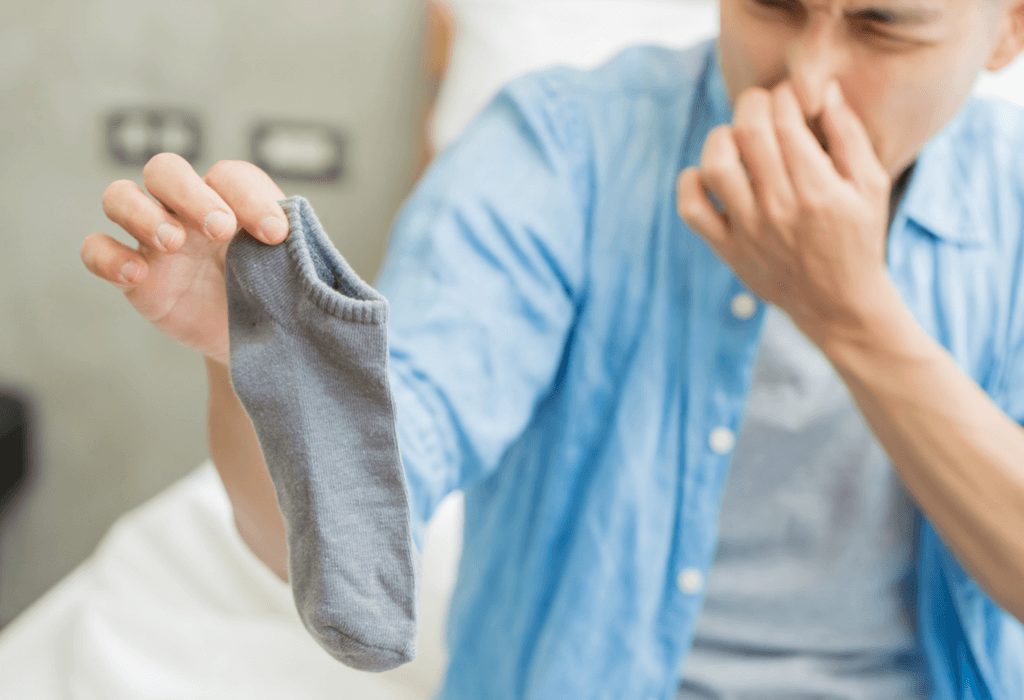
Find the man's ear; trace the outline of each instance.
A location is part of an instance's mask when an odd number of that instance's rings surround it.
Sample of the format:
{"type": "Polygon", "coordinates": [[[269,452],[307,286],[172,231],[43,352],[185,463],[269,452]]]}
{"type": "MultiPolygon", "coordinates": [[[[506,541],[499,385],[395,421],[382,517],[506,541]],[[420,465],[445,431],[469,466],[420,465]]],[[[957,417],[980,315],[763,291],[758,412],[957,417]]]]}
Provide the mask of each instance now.
{"type": "Polygon", "coordinates": [[[1024,49],[1024,0],[1004,0],[1005,6],[1002,11],[1004,14],[1000,21],[1000,27],[996,45],[985,66],[988,71],[998,71],[1011,63],[1024,49]]]}

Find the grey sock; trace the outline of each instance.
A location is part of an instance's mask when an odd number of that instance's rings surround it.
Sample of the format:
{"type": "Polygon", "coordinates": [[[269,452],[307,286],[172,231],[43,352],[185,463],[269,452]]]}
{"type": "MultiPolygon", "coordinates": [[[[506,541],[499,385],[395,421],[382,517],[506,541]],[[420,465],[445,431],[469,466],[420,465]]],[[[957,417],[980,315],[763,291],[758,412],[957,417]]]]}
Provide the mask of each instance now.
{"type": "Polygon", "coordinates": [[[415,654],[416,553],[411,536],[408,491],[398,450],[387,370],[386,298],[361,279],[332,245],[308,201],[300,195],[279,200],[290,220],[290,231],[285,243],[270,247],[241,230],[227,247],[226,267],[232,383],[257,432],[286,523],[290,583],[300,617],[311,634],[333,657],[354,668],[381,672],[411,660],[415,654]]]}

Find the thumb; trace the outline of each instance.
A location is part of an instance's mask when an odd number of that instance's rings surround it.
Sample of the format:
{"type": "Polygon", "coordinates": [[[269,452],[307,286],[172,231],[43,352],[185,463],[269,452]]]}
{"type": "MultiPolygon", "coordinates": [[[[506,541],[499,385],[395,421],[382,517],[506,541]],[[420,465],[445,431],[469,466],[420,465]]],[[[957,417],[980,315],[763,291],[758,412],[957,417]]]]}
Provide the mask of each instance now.
{"type": "Polygon", "coordinates": [[[879,161],[869,136],[861,120],[845,100],[837,81],[834,78],[826,88],[821,122],[827,143],[827,149],[838,172],[845,178],[863,186],[877,181],[877,175],[884,172],[884,168],[879,161]]]}

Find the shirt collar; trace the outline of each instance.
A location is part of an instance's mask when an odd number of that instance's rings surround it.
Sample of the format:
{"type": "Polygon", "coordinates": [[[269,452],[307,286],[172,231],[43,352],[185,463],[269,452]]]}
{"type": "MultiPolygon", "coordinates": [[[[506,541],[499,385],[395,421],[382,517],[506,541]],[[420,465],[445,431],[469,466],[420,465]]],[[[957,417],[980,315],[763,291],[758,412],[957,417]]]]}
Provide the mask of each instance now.
{"type": "Polygon", "coordinates": [[[983,194],[975,191],[982,179],[970,177],[971,168],[970,155],[961,138],[967,118],[967,110],[962,108],[947,124],[922,147],[904,197],[897,210],[897,217],[902,215],[939,240],[958,244],[973,245],[982,243],[985,228],[975,209],[983,194]]]}
{"type": "MultiPolygon", "coordinates": [[[[967,154],[957,148],[959,134],[965,124],[967,109],[963,107],[942,129],[927,142],[918,154],[917,161],[906,190],[897,207],[894,220],[904,217],[940,240],[960,244],[976,244],[982,241],[983,229],[974,207],[981,193],[973,192],[967,159],[967,154]]],[[[719,41],[717,37],[709,43],[706,72],[706,90],[713,123],[732,123],[733,110],[723,78],[719,54],[719,41]]]]}

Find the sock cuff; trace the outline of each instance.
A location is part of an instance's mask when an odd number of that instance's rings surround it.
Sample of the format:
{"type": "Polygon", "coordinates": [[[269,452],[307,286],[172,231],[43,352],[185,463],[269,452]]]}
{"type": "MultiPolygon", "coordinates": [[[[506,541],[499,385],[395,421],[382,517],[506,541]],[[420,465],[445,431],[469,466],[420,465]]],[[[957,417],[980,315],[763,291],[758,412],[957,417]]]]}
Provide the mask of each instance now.
{"type": "Polygon", "coordinates": [[[283,245],[297,267],[299,282],[312,301],[325,311],[346,320],[363,323],[386,324],[388,306],[386,298],[360,277],[334,246],[308,200],[299,194],[278,200],[289,219],[289,234],[283,245]]]}

